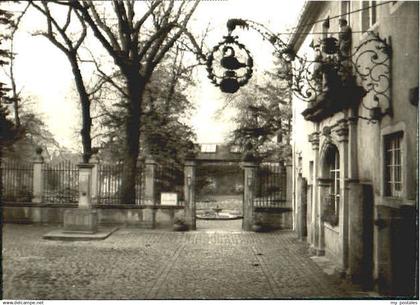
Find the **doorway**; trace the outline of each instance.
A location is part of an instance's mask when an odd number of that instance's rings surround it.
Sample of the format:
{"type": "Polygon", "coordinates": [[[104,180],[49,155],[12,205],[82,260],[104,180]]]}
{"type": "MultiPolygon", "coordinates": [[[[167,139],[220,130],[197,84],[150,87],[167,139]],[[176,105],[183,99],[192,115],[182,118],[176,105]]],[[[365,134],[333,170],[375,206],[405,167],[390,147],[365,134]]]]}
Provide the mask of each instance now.
{"type": "Polygon", "coordinates": [[[197,162],[195,190],[196,198],[196,229],[200,231],[217,232],[242,232],[243,206],[243,199],[244,183],[243,170],[240,166],[239,162],[230,160],[210,161],[201,161],[197,162]]]}

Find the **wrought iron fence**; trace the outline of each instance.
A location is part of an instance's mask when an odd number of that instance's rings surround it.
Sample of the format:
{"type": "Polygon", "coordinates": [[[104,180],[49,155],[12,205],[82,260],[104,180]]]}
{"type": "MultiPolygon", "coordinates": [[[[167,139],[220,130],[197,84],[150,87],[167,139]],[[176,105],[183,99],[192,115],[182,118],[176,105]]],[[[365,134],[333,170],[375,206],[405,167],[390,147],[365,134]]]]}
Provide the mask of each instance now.
{"type": "Polygon", "coordinates": [[[78,203],[78,197],[79,171],[76,165],[69,161],[63,161],[55,164],[47,163],[43,164],[42,170],[43,174],[43,197],[45,203],[78,203]]]}
{"type": "Polygon", "coordinates": [[[2,201],[21,202],[30,202],[32,198],[33,194],[33,164],[28,162],[10,161],[3,161],[0,166],[1,174],[1,197],[2,201]]]}
{"type": "MultiPolygon", "coordinates": [[[[95,199],[97,204],[120,204],[122,198],[121,187],[124,168],[122,163],[115,164],[98,164],[97,195],[95,199]]],[[[135,190],[136,194],[136,204],[140,205],[143,201],[145,188],[144,185],[145,176],[144,175],[144,163],[139,163],[136,174],[135,190]]]]}
{"type": "Polygon", "coordinates": [[[280,163],[275,163],[271,162],[269,163],[264,163],[260,164],[257,170],[256,175],[256,192],[254,200],[254,207],[286,207],[286,171],[284,166],[280,163]]]}
{"type": "Polygon", "coordinates": [[[183,191],[184,183],[184,171],[183,167],[175,163],[170,163],[163,165],[157,165],[155,175],[155,198],[159,204],[160,202],[160,193],[165,192],[177,193],[178,197],[178,204],[182,204],[184,200],[184,189],[183,191]]]}

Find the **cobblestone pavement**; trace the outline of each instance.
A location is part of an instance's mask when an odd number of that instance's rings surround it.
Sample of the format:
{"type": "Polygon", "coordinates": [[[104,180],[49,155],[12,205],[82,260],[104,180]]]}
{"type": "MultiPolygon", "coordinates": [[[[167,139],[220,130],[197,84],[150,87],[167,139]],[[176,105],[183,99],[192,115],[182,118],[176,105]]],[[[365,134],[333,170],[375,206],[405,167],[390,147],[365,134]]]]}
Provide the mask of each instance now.
{"type": "Polygon", "coordinates": [[[306,244],[297,241],[293,232],[282,231],[269,233],[237,232],[229,226],[237,227],[241,224],[240,220],[235,222],[198,223],[199,230],[194,232],[179,232],[144,230],[132,228],[121,228],[104,241],[82,241],[72,242],[44,240],[41,235],[58,228],[50,226],[20,225],[3,225],[3,299],[214,299],[309,298],[329,297],[346,298],[357,297],[357,293],[347,286],[326,275],[309,257],[306,244]],[[216,226],[216,232],[212,226],[216,226]]]}

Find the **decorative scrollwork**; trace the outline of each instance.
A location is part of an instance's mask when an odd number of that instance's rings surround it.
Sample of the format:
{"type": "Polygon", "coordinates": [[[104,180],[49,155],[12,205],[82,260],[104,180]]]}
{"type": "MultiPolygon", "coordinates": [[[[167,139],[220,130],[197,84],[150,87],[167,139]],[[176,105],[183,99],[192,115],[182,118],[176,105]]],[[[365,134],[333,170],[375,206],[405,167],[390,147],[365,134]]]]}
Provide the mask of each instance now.
{"type": "Polygon", "coordinates": [[[287,79],[294,95],[305,102],[313,102],[321,96],[332,89],[345,92],[346,88],[359,84],[363,92],[361,96],[371,92],[372,98],[363,100],[362,105],[369,113],[368,117],[359,116],[363,119],[367,119],[370,123],[374,123],[386,114],[392,115],[391,98],[391,62],[392,50],[390,45],[376,33],[368,32],[365,39],[351,52],[349,46],[351,29],[344,23],[343,33],[339,35],[339,40],[331,37],[321,40],[314,48],[316,54],[314,60],[309,60],[305,57],[296,56],[292,66],[288,65],[287,73],[280,74],[282,78],[287,79]]]}
{"type": "Polygon", "coordinates": [[[386,110],[381,114],[392,114],[391,101],[391,65],[392,51],[391,47],[385,40],[380,38],[379,35],[373,32],[369,32],[367,38],[357,47],[352,55],[353,70],[354,70],[359,82],[367,92],[372,92],[373,96],[373,105],[368,105],[362,104],[364,108],[370,110],[372,114],[376,113],[374,117],[381,116],[378,112],[378,108],[386,110]]]}
{"type": "Polygon", "coordinates": [[[322,91],[323,71],[324,70],[323,63],[319,57],[317,57],[312,61],[308,60],[305,55],[305,57],[296,57],[296,58],[291,69],[291,77],[288,78],[290,86],[294,95],[300,99],[304,101],[310,101],[314,100],[319,96],[322,91]]]}
{"type": "Polygon", "coordinates": [[[281,57],[284,61],[288,62],[292,62],[294,60],[295,54],[281,38],[279,34],[274,33],[262,24],[251,20],[241,19],[228,19],[227,25],[229,36],[234,31],[237,26],[247,30],[251,28],[257,32],[262,36],[262,39],[268,41],[275,49],[274,53],[277,57],[281,57]]]}
{"type": "Polygon", "coordinates": [[[363,99],[362,106],[369,111],[368,121],[374,123],[386,114],[392,115],[391,98],[391,61],[392,49],[385,39],[381,39],[378,34],[368,32],[365,39],[352,51],[352,31],[346,20],[340,19],[340,31],[337,38],[331,36],[325,37],[312,45],[315,52],[314,58],[310,60],[305,56],[299,56],[276,34],[272,32],[263,25],[254,21],[241,19],[231,19],[227,22],[228,34],[224,40],[214,47],[207,60],[207,69],[211,80],[216,86],[220,86],[222,91],[231,93],[235,92],[251,78],[253,62],[250,53],[243,44],[237,42],[237,36],[231,36],[236,27],[255,30],[274,47],[274,54],[280,61],[279,75],[288,85],[295,96],[304,101],[314,103],[320,108],[322,99],[331,99],[322,107],[331,107],[333,112],[349,107],[354,103],[361,100],[368,93],[372,94],[372,99],[363,99]],[[243,53],[243,59],[241,63],[236,56],[235,48],[243,53]],[[224,69],[224,74],[216,75],[215,70],[224,69]],[[244,72],[242,74],[236,73],[240,71],[244,72]]]}

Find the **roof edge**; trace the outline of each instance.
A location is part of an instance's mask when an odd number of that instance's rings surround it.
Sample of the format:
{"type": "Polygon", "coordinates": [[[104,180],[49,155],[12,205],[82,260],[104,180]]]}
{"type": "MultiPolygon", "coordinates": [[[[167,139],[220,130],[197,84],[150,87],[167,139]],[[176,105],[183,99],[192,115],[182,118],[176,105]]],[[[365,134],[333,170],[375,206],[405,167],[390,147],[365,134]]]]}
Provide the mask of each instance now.
{"type": "Polygon", "coordinates": [[[325,1],[306,1],[303,7],[297,24],[294,28],[294,31],[291,36],[289,40],[288,44],[292,49],[296,53],[297,53],[308,34],[300,34],[301,32],[306,33],[310,31],[313,26],[313,23],[319,15],[321,10],[326,3],[325,1]]]}

